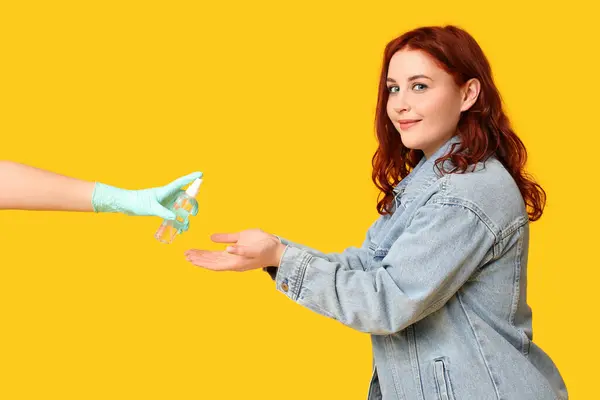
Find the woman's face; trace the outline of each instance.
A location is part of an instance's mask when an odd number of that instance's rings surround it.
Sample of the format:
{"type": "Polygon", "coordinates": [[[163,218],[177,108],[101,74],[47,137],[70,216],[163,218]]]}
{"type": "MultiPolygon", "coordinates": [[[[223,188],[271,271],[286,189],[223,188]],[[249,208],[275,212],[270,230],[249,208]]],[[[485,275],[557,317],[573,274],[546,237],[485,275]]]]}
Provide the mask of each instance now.
{"type": "Polygon", "coordinates": [[[411,149],[422,150],[428,158],[456,133],[457,127],[461,113],[471,107],[475,101],[479,92],[479,81],[472,79],[460,87],[456,84],[452,76],[436,64],[433,58],[426,53],[418,50],[404,49],[395,53],[391,59],[388,69],[387,82],[389,94],[387,105],[387,113],[393,124],[400,134],[403,145],[411,149]]]}

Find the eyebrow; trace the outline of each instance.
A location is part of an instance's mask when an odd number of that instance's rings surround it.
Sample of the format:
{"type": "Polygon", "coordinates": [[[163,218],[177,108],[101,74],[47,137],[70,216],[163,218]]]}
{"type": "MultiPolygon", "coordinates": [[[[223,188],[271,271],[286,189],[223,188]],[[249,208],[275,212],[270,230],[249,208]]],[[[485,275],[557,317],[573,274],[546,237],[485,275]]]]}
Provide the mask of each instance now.
{"type": "MultiPolygon", "coordinates": [[[[427,79],[432,80],[431,78],[425,75],[421,74],[417,75],[414,75],[408,78],[408,81],[412,81],[418,79],[424,78],[427,79]]],[[[392,78],[389,77],[385,80],[388,82],[396,83],[396,81],[392,78]]]]}

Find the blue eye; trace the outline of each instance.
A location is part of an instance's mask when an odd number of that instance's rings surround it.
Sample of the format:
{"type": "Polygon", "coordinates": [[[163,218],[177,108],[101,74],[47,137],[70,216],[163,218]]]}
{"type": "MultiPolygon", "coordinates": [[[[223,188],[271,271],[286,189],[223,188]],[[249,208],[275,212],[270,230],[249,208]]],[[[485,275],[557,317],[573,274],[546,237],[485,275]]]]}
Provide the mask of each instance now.
{"type": "Polygon", "coordinates": [[[418,91],[422,91],[426,89],[427,87],[427,85],[419,83],[417,83],[413,85],[413,89],[416,89],[418,91]]]}
{"type": "Polygon", "coordinates": [[[397,86],[389,86],[388,88],[388,92],[393,93],[397,92],[399,89],[399,87],[397,86]]]}

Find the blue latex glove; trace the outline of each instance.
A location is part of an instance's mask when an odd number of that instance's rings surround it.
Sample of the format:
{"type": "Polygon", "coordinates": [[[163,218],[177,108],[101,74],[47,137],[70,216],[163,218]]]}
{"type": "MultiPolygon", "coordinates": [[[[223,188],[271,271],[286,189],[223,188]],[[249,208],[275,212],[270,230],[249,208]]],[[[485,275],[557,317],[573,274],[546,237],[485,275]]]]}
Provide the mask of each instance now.
{"type": "MultiPolygon", "coordinates": [[[[115,187],[98,182],[96,183],[92,197],[92,206],[95,212],[118,212],[133,216],[158,216],[164,219],[171,220],[175,219],[175,213],[169,209],[178,195],[183,192],[182,187],[203,176],[203,172],[195,172],[179,178],[164,186],[154,188],[138,190],[129,190],[115,187]]],[[[197,215],[198,211],[197,206],[189,213],[193,216],[197,215]]],[[[183,231],[187,230],[190,222],[186,219],[183,229],[183,231]]]]}

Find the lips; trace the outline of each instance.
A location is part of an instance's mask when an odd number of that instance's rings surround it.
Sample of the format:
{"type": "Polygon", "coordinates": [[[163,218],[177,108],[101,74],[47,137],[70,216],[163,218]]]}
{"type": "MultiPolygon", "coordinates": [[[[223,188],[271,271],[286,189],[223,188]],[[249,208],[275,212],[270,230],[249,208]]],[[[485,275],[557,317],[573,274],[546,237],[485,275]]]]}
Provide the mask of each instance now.
{"type": "Polygon", "coordinates": [[[400,129],[405,130],[406,130],[412,127],[422,120],[419,119],[407,119],[403,120],[398,120],[399,126],[400,124],[400,129]]]}

